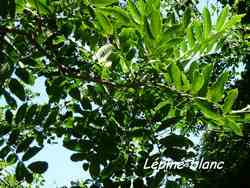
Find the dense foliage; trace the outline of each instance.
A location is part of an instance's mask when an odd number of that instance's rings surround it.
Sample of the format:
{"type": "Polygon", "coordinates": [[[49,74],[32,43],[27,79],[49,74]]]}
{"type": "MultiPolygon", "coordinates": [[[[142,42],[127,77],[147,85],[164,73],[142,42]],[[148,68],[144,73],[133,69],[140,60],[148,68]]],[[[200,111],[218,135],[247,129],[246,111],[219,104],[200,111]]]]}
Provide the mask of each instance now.
{"type": "Polygon", "coordinates": [[[225,6],[213,20],[214,13],[205,7],[200,15],[191,3],[173,5],[157,0],[144,0],[121,2],[114,0],[69,0],[65,1],[49,0],[8,0],[1,2],[0,13],[0,62],[0,94],[6,101],[4,122],[0,127],[1,143],[0,158],[16,166],[15,176],[18,181],[32,182],[34,174],[43,174],[50,165],[45,161],[29,162],[44,146],[58,137],[62,138],[64,147],[75,152],[71,157],[71,161],[82,161],[82,168],[90,173],[91,179],[85,183],[91,187],[148,187],[186,187],[199,186],[200,174],[189,168],[181,170],[157,171],[143,168],[146,158],[152,160],[170,158],[175,161],[180,161],[199,157],[196,147],[189,137],[190,133],[197,133],[201,130],[230,134],[240,138],[244,136],[242,129],[250,120],[248,109],[243,106],[232,109],[238,94],[238,89],[230,86],[234,76],[231,71],[218,62],[218,58],[223,58],[227,44],[233,45],[232,41],[239,41],[240,35],[238,25],[244,15],[232,14],[230,6],[225,6]],[[34,102],[34,95],[31,90],[37,78],[44,78],[46,90],[49,99],[42,104],[34,102]],[[173,180],[172,175],[179,175],[173,180]]]}

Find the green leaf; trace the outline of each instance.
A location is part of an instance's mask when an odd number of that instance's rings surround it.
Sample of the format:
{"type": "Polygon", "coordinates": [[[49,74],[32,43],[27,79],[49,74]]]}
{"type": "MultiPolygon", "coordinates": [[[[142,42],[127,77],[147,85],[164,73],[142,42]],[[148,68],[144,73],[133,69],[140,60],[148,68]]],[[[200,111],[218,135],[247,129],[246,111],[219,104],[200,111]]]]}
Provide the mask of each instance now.
{"type": "Polygon", "coordinates": [[[211,16],[209,11],[208,8],[205,7],[203,10],[203,14],[204,22],[203,24],[204,36],[205,39],[208,38],[210,32],[212,27],[211,16]]]}
{"type": "Polygon", "coordinates": [[[200,90],[202,87],[204,83],[204,77],[202,73],[201,73],[197,70],[196,69],[193,73],[192,85],[191,90],[192,94],[197,94],[200,90]]]}
{"type": "Polygon", "coordinates": [[[35,162],[34,162],[28,165],[28,167],[31,171],[35,173],[40,174],[45,173],[43,172],[47,171],[48,167],[48,163],[44,161],[37,161],[35,162]]]}
{"type": "Polygon", "coordinates": [[[195,36],[195,39],[199,41],[202,41],[203,35],[202,37],[203,31],[203,26],[201,22],[199,21],[195,21],[193,24],[193,28],[195,36]]]}
{"type": "Polygon", "coordinates": [[[25,116],[27,108],[27,103],[24,103],[24,104],[20,106],[15,116],[15,122],[16,124],[21,123],[25,116]]]}
{"type": "Polygon", "coordinates": [[[54,37],[52,41],[52,44],[55,45],[63,44],[65,42],[65,38],[64,35],[59,35],[55,37],[54,37]]]}
{"type": "Polygon", "coordinates": [[[108,35],[112,35],[113,33],[113,26],[110,21],[108,17],[104,15],[101,11],[97,11],[96,14],[96,18],[99,24],[103,30],[104,34],[108,35]]]}
{"type": "Polygon", "coordinates": [[[229,29],[233,28],[236,24],[241,22],[242,18],[246,15],[245,14],[241,14],[239,15],[235,15],[230,18],[231,19],[227,21],[225,25],[225,28],[229,29]]]}
{"type": "Polygon", "coordinates": [[[152,11],[151,18],[150,27],[151,25],[151,30],[154,36],[154,38],[156,38],[161,34],[162,30],[162,23],[160,11],[159,9],[156,9],[152,11]]]}
{"type": "Polygon", "coordinates": [[[25,91],[23,85],[16,79],[12,78],[9,83],[9,88],[11,92],[17,96],[20,100],[25,101],[25,91]]]}
{"type": "Polygon", "coordinates": [[[223,72],[212,86],[208,88],[207,97],[209,99],[214,102],[218,102],[223,96],[224,92],[224,86],[225,84],[228,80],[229,74],[228,72],[224,72],[224,74],[223,72]]]}
{"type": "Polygon", "coordinates": [[[171,73],[172,79],[175,85],[176,89],[176,90],[180,90],[181,88],[181,72],[178,66],[174,63],[172,63],[171,68],[171,73]]]}
{"type": "Polygon", "coordinates": [[[23,13],[23,11],[25,7],[25,0],[18,0],[16,3],[16,12],[19,13],[23,13]]]}
{"type": "Polygon", "coordinates": [[[110,5],[114,3],[118,3],[120,1],[116,0],[90,0],[90,2],[94,4],[96,6],[101,6],[99,7],[110,5]]]}
{"type": "Polygon", "coordinates": [[[195,37],[194,39],[193,28],[191,24],[187,29],[187,33],[188,41],[190,48],[193,48],[195,43],[195,37]]]}
{"type": "Polygon", "coordinates": [[[184,72],[181,73],[182,81],[182,85],[183,83],[182,87],[184,91],[188,91],[190,88],[190,83],[187,77],[184,72]]]}
{"type": "Polygon", "coordinates": [[[212,74],[213,66],[213,64],[208,64],[202,69],[202,73],[204,78],[204,83],[202,88],[199,93],[200,93],[200,96],[205,96],[207,93],[209,81],[212,74]]]}
{"type": "Polygon", "coordinates": [[[225,6],[219,16],[216,23],[216,31],[220,32],[222,29],[227,20],[227,18],[229,11],[229,6],[225,6]]]}
{"type": "Polygon", "coordinates": [[[231,112],[232,107],[238,95],[238,89],[233,89],[229,91],[227,97],[226,96],[224,104],[223,106],[224,114],[226,114],[230,112],[231,112]]]}
{"type": "Polygon", "coordinates": [[[214,120],[220,123],[224,123],[221,121],[223,121],[221,116],[216,112],[215,112],[211,109],[211,105],[205,102],[197,100],[196,103],[195,103],[199,110],[201,110],[201,111],[205,116],[206,117],[210,119],[214,120]]]}
{"type": "Polygon", "coordinates": [[[25,153],[22,158],[23,161],[26,161],[30,159],[38,153],[42,148],[41,147],[33,146],[34,147],[30,147],[25,153]]]}
{"type": "Polygon", "coordinates": [[[17,69],[16,69],[15,73],[21,80],[27,84],[32,85],[34,84],[35,79],[33,75],[28,71],[25,69],[19,68],[17,69]]]}
{"type": "Polygon", "coordinates": [[[146,36],[145,40],[155,40],[155,38],[154,34],[152,30],[151,22],[150,22],[149,18],[145,17],[144,22],[144,24],[145,38],[146,36]]]}
{"type": "Polygon", "coordinates": [[[235,134],[239,136],[243,136],[243,134],[239,123],[237,123],[231,119],[230,118],[226,118],[225,126],[229,127],[235,134]]]}
{"type": "Polygon", "coordinates": [[[119,62],[122,70],[124,73],[128,73],[129,72],[129,68],[126,63],[126,62],[122,57],[119,62]]]}
{"type": "Polygon", "coordinates": [[[129,25],[130,21],[130,17],[128,16],[127,12],[122,9],[119,7],[107,7],[103,8],[97,9],[108,14],[110,14],[116,17],[117,19],[118,17],[118,22],[119,24],[122,23],[127,25],[125,26],[129,25]]]}
{"type": "Polygon", "coordinates": [[[191,21],[191,13],[192,11],[190,7],[186,8],[184,13],[183,20],[183,25],[185,29],[189,24],[191,21]]]}
{"type": "Polygon", "coordinates": [[[131,14],[132,18],[135,22],[135,23],[140,24],[141,24],[142,18],[140,12],[137,8],[135,4],[130,0],[127,1],[128,5],[127,5],[129,13],[131,14]]]}

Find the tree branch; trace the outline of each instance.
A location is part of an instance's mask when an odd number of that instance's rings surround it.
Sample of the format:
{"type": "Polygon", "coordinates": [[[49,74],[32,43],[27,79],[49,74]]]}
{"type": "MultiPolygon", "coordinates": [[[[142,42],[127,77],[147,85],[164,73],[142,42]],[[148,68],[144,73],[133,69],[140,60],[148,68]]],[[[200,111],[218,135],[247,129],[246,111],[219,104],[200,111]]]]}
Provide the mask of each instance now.
{"type": "Polygon", "coordinates": [[[238,110],[234,110],[230,113],[233,114],[237,114],[250,113],[250,105],[248,104],[247,106],[242,109],[238,110]]]}

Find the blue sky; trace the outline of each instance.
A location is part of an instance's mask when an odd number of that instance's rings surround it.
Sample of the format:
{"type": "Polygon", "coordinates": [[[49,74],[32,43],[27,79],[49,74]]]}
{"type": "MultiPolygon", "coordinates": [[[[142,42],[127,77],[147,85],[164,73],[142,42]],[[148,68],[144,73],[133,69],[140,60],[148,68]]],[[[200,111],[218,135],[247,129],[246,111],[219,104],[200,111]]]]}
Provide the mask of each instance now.
{"type": "MultiPolygon", "coordinates": [[[[46,145],[44,149],[37,154],[33,159],[32,157],[32,161],[43,160],[48,161],[49,165],[49,168],[44,175],[45,180],[45,184],[44,188],[55,188],[58,186],[68,185],[71,180],[85,179],[85,178],[89,177],[88,173],[84,172],[82,168],[82,164],[81,162],[75,163],[71,162],[70,157],[72,153],[61,146],[61,142],[59,139],[59,144],[46,145]]],[[[40,93],[40,96],[37,96],[34,100],[34,102],[43,103],[47,102],[47,95],[46,95],[44,83],[45,79],[43,78],[38,78],[35,84],[32,88],[33,91],[40,93]]],[[[206,6],[208,1],[207,0],[202,0],[198,5],[198,7],[201,11],[202,7],[206,6]]],[[[0,96],[0,104],[4,104],[4,101],[0,96]]],[[[210,3],[215,2],[215,0],[211,0],[210,3]]]]}

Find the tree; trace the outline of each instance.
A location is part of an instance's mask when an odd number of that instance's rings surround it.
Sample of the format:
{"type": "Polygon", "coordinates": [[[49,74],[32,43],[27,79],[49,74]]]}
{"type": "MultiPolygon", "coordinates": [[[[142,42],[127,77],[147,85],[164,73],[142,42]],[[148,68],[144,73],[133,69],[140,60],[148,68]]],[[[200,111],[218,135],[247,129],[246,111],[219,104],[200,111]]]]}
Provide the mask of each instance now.
{"type": "MultiPolygon", "coordinates": [[[[239,137],[233,134],[225,134],[225,135],[212,132],[207,132],[204,136],[202,146],[202,157],[208,160],[221,160],[226,162],[223,171],[219,172],[200,171],[200,173],[203,180],[195,187],[244,187],[249,187],[249,175],[248,171],[249,157],[249,125],[247,122],[242,129],[244,137],[239,137]]],[[[249,91],[248,87],[249,79],[249,39],[248,35],[249,31],[249,15],[250,5],[245,1],[228,1],[230,2],[220,1],[225,6],[229,3],[233,10],[234,14],[245,14],[241,22],[243,24],[238,29],[237,35],[238,35],[237,39],[228,44],[225,44],[225,49],[229,50],[222,50],[224,53],[219,54],[216,59],[222,64],[218,66],[218,70],[228,69],[230,66],[232,69],[232,78],[235,79],[237,73],[235,73],[235,68],[240,66],[243,72],[240,79],[234,80],[230,87],[238,88],[239,94],[235,104],[234,103],[234,108],[241,108],[249,104],[249,91]],[[243,70],[242,64],[246,67],[243,70]]],[[[208,57],[207,61],[211,61],[214,58],[208,57]]],[[[244,109],[249,111],[249,108],[244,109]]]]}
{"type": "Polygon", "coordinates": [[[242,15],[230,15],[228,5],[223,9],[215,23],[211,21],[210,11],[205,7],[202,15],[198,15],[189,7],[175,15],[161,15],[161,2],[152,0],[120,3],[116,0],[70,0],[61,2],[53,0],[42,1],[22,0],[17,2],[9,0],[4,2],[0,10],[1,19],[0,34],[1,42],[0,93],[8,104],[5,112],[6,126],[1,126],[0,134],[6,139],[0,153],[0,158],[8,160],[12,155],[16,166],[15,176],[18,181],[33,182],[33,173],[41,174],[48,169],[47,161],[38,161],[27,165],[28,161],[42,149],[44,145],[57,137],[63,137],[63,146],[75,152],[71,157],[71,161],[83,161],[83,170],[88,170],[92,178],[89,182],[89,187],[150,187],[192,185],[196,180],[195,172],[188,168],[181,171],[173,169],[166,174],[161,170],[155,174],[152,169],[143,169],[144,161],[150,156],[150,160],[171,158],[175,161],[192,158],[196,155],[188,150],[193,147],[193,142],[185,136],[195,129],[199,130],[201,126],[213,126],[213,130],[229,132],[242,136],[241,126],[249,120],[249,115],[243,111],[231,110],[238,93],[237,89],[223,87],[228,83],[229,73],[223,70],[213,83],[211,76],[215,71],[213,64],[209,62],[199,62],[199,59],[212,55],[221,49],[226,39],[232,37],[232,31],[241,20],[242,15]],[[28,85],[32,86],[37,77],[46,77],[46,92],[49,97],[48,103],[42,105],[34,103],[28,85]],[[175,182],[169,180],[169,175],[181,175],[175,182]]]}

